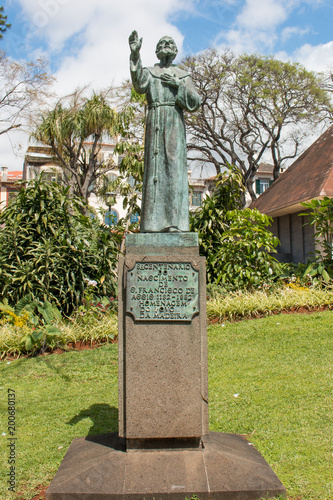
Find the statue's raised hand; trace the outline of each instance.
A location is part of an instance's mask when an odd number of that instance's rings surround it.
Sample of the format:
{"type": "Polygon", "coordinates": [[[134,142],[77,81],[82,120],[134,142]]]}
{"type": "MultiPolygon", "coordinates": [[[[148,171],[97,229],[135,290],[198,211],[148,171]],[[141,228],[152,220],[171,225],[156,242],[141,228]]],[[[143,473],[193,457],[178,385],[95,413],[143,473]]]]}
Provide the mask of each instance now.
{"type": "Polygon", "coordinates": [[[138,58],[139,54],[142,44],[142,38],[139,40],[137,31],[133,31],[130,36],[129,39],[129,44],[131,51],[132,57],[137,58],[138,58]]]}

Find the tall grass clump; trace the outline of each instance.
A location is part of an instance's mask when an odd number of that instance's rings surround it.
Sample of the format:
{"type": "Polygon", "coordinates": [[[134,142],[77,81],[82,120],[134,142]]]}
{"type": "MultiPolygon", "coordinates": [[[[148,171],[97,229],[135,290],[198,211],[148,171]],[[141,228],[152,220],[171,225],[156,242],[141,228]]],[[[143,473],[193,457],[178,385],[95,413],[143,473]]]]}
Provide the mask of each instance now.
{"type": "Polygon", "coordinates": [[[333,310],[333,289],[328,287],[324,288],[315,287],[311,288],[299,287],[295,285],[287,285],[280,288],[276,287],[270,290],[254,290],[250,292],[242,290],[235,292],[228,292],[218,291],[216,286],[211,293],[211,297],[207,302],[207,316],[210,321],[215,320],[223,321],[257,317],[290,310],[296,311],[301,308],[305,308],[309,310],[314,310],[320,307],[327,307],[333,310]]]}
{"type": "Polygon", "coordinates": [[[0,324],[0,358],[10,357],[19,357],[27,354],[34,355],[46,351],[51,352],[57,348],[68,349],[69,345],[79,343],[89,345],[107,343],[112,343],[117,339],[118,327],[117,317],[115,313],[109,313],[98,319],[93,322],[84,322],[79,315],[72,317],[57,324],[60,333],[56,337],[50,338],[44,348],[40,346],[27,350],[26,345],[26,338],[33,330],[27,326],[21,327],[6,323],[0,324]]]}

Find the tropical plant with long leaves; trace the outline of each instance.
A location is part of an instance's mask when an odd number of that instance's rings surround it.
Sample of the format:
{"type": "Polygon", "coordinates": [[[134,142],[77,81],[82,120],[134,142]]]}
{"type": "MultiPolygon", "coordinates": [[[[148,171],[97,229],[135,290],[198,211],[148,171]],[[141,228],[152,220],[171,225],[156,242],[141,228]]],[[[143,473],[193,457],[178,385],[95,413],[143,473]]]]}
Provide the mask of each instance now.
{"type": "Polygon", "coordinates": [[[317,245],[315,255],[315,259],[319,261],[324,261],[326,264],[333,265],[333,199],[326,196],[321,199],[314,199],[309,202],[301,203],[308,211],[299,215],[307,217],[307,224],[314,226],[314,238],[317,245]]]}
{"type": "Polygon", "coordinates": [[[6,209],[0,212],[0,294],[0,300],[7,298],[10,304],[15,304],[24,296],[29,294],[40,303],[47,301],[56,305],[63,313],[68,314],[80,305],[85,289],[85,280],[96,280],[98,295],[116,296],[116,270],[118,249],[122,239],[121,227],[117,232],[110,232],[108,228],[99,222],[83,215],[86,207],[82,199],[69,195],[69,189],[54,183],[45,183],[41,177],[23,186],[17,197],[12,199],[6,209]]]}
{"type": "Polygon", "coordinates": [[[38,141],[51,147],[56,162],[63,170],[63,178],[65,185],[70,186],[70,194],[74,194],[87,201],[90,194],[97,180],[115,167],[112,157],[105,159],[102,153],[102,145],[104,140],[114,138],[123,133],[133,112],[125,109],[119,113],[109,105],[106,93],[93,94],[90,98],[84,98],[80,93],[76,93],[69,99],[63,99],[58,102],[53,109],[43,114],[40,122],[31,136],[38,141]]]}

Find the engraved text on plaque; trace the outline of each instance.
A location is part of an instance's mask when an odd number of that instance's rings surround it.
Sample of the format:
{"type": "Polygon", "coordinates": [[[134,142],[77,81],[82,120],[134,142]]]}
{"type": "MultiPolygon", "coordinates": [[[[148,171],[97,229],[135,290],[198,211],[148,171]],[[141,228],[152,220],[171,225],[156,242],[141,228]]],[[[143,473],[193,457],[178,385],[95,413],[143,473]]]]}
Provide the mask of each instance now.
{"type": "Polygon", "coordinates": [[[193,268],[191,263],[185,262],[136,262],[135,266],[127,272],[126,312],[131,314],[138,321],[191,321],[194,315],[199,313],[199,273],[193,268]]]}

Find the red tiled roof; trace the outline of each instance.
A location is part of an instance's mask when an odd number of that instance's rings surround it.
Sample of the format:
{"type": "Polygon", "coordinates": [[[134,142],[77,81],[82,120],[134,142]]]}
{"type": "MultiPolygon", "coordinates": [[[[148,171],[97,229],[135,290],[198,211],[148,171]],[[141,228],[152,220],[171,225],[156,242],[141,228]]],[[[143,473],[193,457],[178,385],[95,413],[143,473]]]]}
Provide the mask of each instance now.
{"type": "MultiPolygon", "coordinates": [[[[7,179],[8,181],[21,180],[23,176],[23,171],[8,171],[7,174],[7,179]]],[[[3,172],[0,171],[0,181],[3,176],[3,172]]]]}
{"type": "Polygon", "coordinates": [[[333,197],[333,125],[328,129],[283,173],[257,200],[250,205],[250,208],[256,208],[263,213],[270,215],[282,215],[282,213],[291,213],[303,208],[297,206],[302,202],[308,201],[314,198],[326,196],[333,197]]]}
{"type": "Polygon", "coordinates": [[[23,171],[8,171],[7,174],[7,178],[9,178],[22,179],[23,173],[23,171]]]}
{"type": "Polygon", "coordinates": [[[258,168],[257,173],[266,173],[273,174],[274,166],[270,164],[266,163],[260,163],[258,168]]]}

